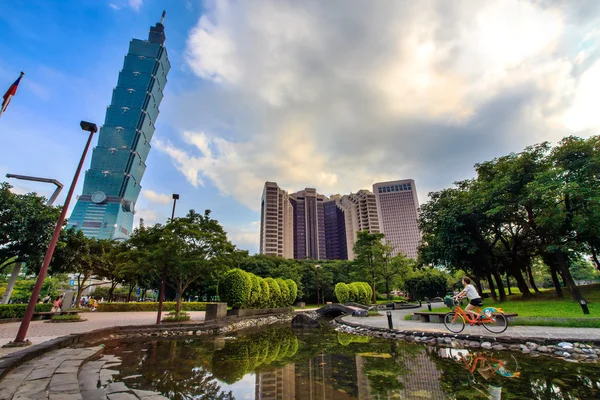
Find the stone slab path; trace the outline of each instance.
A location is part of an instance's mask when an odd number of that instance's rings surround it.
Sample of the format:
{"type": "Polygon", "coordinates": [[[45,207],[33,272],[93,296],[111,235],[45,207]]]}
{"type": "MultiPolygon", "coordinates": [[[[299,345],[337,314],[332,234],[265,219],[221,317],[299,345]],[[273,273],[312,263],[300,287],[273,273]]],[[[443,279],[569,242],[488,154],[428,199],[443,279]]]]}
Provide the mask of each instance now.
{"type": "Polygon", "coordinates": [[[23,400],[27,399],[70,400],[162,400],[167,398],[155,392],[130,389],[122,382],[115,382],[112,377],[119,373],[111,368],[122,363],[118,357],[101,355],[103,347],[98,346],[87,348],[67,348],[52,351],[40,357],[25,363],[9,373],[0,383],[0,400],[23,400]]]}
{"type": "MultiPolygon", "coordinates": [[[[82,319],[86,319],[86,321],[73,323],[48,323],[44,321],[32,321],[29,327],[27,337],[34,345],[59,337],[77,333],[89,332],[94,330],[116,326],[143,325],[150,325],[156,323],[156,312],[89,312],[80,314],[82,319]]],[[[8,323],[0,324],[0,346],[4,345],[15,338],[21,322],[8,323]]],[[[201,311],[189,312],[192,321],[204,321],[205,312],[201,311]]],[[[20,348],[0,348],[0,357],[1,357],[22,349],[20,348]]]]}
{"type": "MultiPolygon", "coordinates": [[[[600,340],[600,329],[594,328],[582,328],[523,326],[510,326],[510,322],[508,328],[503,334],[493,334],[498,337],[555,339],[560,340],[567,338],[579,340],[600,340]]],[[[444,333],[450,333],[442,323],[424,323],[412,320],[404,320],[404,316],[420,311],[427,310],[426,305],[418,309],[402,310],[391,310],[394,329],[399,330],[444,333]]],[[[388,322],[385,314],[386,310],[379,310],[383,315],[379,317],[369,317],[365,318],[348,316],[343,318],[344,321],[369,327],[388,328],[388,322]]],[[[480,335],[490,335],[491,333],[481,326],[466,326],[461,334],[480,335]]]]}

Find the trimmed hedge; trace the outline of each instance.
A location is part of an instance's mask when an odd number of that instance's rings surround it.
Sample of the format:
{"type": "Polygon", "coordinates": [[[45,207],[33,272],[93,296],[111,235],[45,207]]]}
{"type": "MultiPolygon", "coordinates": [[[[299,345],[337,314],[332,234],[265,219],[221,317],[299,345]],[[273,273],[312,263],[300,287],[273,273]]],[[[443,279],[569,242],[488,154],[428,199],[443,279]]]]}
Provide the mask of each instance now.
{"type": "Polygon", "coordinates": [[[269,277],[263,278],[239,269],[234,269],[227,272],[218,284],[219,295],[223,301],[227,302],[229,306],[236,308],[257,309],[286,307],[292,305],[295,301],[298,294],[298,288],[296,283],[290,279],[285,280],[281,278],[274,279],[269,277]]]}
{"type": "MultiPolygon", "coordinates": [[[[132,302],[128,303],[122,302],[114,302],[112,303],[100,303],[97,308],[97,311],[102,312],[119,312],[142,311],[157,311],[159,302],[132,302]]],[[[206,302],[182,302],[182,311],[206,311],[206,302]]],[[[176,308],[176,302],[163,302],[163,311],[174,311],[176,308]]],[[[47,310],[50,311],[51,307],[47,310]]]]}
{"type": "Polygon", "coordinates": [[[348,302],[350,297],[350,290],[347,284],[343,283],[344,282],[341,282],[337,283],[334,290],[338,303],[343,303],[341,304],[348,302]]]}
{"type": "Polygon", "coordinates": [[[229,270],[219,282],[218,287],[218,293],[221,299],[226,302],[232,307],[236,308],[247,305],[249,300],[252,289],[252,279],[249,273],[238,268],[229,270]]]}
{"type": "Polygon", "coordinates": [[[289,306],[293,305],[297,297],[298,290],[297,288],[297,284],[291,279],[286,279],[285,281],[288,286],[290,292],[288,302],[289,306]]]}
{"type": "Polygon", "coordinates": [[[371,286],[365,282],[354,282],[347,284],[341,282],[335,285],[335,293],[339,303],[354,302],[366,305],[370,305],[372,301],[372,296],[373,294],[371,286]]]}
{"type": "MultiPolygon", "coordinates": [[[[28,304],[4,304],[0,306],[0,319],[10,319],[23,318],[28,304]]],[[[52,304],[47,303],[45,304],[37,304],[35,308],[35,312],[50,312],[52,308],[52,304]]]]}

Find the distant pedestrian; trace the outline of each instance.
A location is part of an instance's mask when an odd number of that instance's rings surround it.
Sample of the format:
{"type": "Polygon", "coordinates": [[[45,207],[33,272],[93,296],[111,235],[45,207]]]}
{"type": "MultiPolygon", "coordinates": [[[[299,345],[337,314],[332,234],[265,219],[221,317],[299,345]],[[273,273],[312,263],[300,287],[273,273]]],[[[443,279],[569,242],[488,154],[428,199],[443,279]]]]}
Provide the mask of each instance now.
{"type": "Polygon", "coordinates": [[[62,301],[61,297],[63,296],[58,296],[53,303],[53,308],[52,306],[51,312],[61,312],[62,301]]]}

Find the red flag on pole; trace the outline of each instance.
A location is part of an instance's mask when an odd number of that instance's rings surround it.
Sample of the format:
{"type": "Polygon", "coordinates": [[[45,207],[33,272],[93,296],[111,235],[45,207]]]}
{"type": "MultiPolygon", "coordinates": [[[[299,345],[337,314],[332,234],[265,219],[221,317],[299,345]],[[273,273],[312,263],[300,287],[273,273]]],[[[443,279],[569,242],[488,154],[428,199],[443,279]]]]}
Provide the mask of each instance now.
{"type": "Polygon", "coordinates": [[[22,71],[18,79],[12,84],[4,95],[3,98],[2,106],[0,108],[0,116],[1,116],[8,106],[13,96],[16,94],[18,86],[24,74],[22,71]]]}

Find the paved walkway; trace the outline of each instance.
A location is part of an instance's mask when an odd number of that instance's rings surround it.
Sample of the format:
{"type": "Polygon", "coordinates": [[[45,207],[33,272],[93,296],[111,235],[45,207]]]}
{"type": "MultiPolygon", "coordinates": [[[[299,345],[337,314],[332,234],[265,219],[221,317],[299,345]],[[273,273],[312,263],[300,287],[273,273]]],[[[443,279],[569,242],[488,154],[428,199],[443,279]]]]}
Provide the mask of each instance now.
{"type": "MultiPolygon", "coordinates": [[[[81,333],[114,326],[145,325],[154,324],[156,321],[156,312],[87,312],[80,314],[82,319],[87,321],[72,323],[48,323],[44,321],[32,321],[29,327],[27,338],[32,344],[36,344],[59,337],[75,333],[81,333]]],[[[15,338],[21,322],[10,323],[0,324],[0,346],[4,345],[15,338]]],[[[205,312],[201,311],[189,312],[192,321],[204,321],[205,312]]],[[[21,350],[21,348],[0,348],[0,357],[4,356],[13,352],[21,350]]]]}
{"type": "MultiPolygon", "coordinates": [[[[499,337],[556,339],[569,338],[580,340],[600,340],[600,329],[594,328],[541,327],[531,326],[510,326],[503,334],[494,334],[499,337]]],[[[426,305],[418,309],[400,310],[391,311],[394,329],[401,330],[409,330],[427,332],[450,333],[445,327],[443,323],[424,323],[412,320],[404,320],[405,316],[413,313],[419,311],[427,310],[426,305]]],[[[373,327],[384,328],[388,327],[387,317],[385,315],[385,310],[380,310],[384,315],[380,317],[371,317],[365,318],[348,316],[343,318],[343,320],[356,324],[373,327]]],[[[491,335],[483,326],[466,326],[461,334],[480,335],[491,335]]]]}
{"type": "Polygon", "coordinates": [[[155,392],[127,388],[125,383],[116,381],[112,378],[120,372],[110,369],[121,364],[121,360],[117,357],[110,355],[101,355],[102,346],[87,348],[67,348],[52,351],[34,360],[25,363],[9,373],[0,383],[0,400],[23,399],[72,400],[166,400],[167,398],[155,392]]]}

